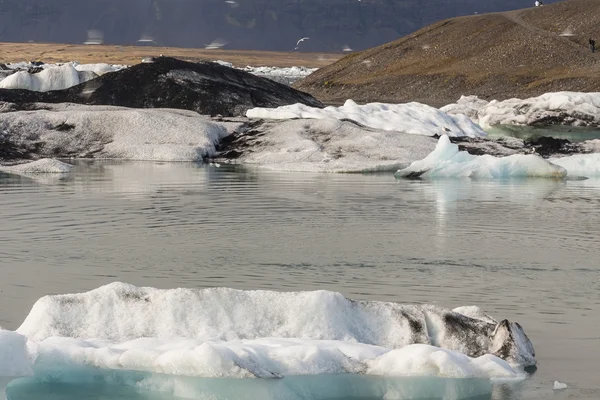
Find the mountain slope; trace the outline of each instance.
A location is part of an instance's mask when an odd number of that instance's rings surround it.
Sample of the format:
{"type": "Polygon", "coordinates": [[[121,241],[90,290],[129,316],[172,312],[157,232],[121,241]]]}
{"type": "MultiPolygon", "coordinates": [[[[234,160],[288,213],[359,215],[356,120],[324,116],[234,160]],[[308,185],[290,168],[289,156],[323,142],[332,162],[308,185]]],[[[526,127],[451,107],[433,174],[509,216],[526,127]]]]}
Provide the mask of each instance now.
{"type": "Polygon", "coordinates": [[[105,44],[133,44],[143,37],[150,38],[161,46],[202,47],[219,37],[228,43],[227,48],[243,49],[292,51],[298,39],[308,35],[311,39],[302,43],[299,51],[341,51],[344,46],[359,50],[390,41],[440,19],[462,15],[515,9],[523,6],[523,0],[429,0],[425,2],[416,0],[126,0],[0,0],[0,41],[7,42],[39,41],[61,43],[81,43],[86,40],[88,29],[103,32],[105,44]]]}
{"type": "Polygon", "coordinates": [[[462,95],[474,94],[486,99],[535,96],[546,92],[564,90],[591,91],[600,90],[600,53],[591,53],[587,43],[589,36],[595,37],[600,46],[600,0],[571,0],[551,5],[508,12],[462,17],[441,21],[393,42],[342,58],[337,62],[321,69],[298,84],[297,88],[311,93],[326,102],[339,102],[349,98],[359,101],[388,101],[395,102],[418,101],[438,106],[455,101],[462,95]]]}

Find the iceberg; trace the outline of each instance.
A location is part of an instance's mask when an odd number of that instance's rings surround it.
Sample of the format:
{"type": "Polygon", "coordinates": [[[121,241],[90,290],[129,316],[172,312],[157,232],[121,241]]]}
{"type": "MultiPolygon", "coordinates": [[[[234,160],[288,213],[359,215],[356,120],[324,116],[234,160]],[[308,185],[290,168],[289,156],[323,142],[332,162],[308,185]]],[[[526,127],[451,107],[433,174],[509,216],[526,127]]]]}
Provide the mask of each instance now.
{"type": "Polygon", "coordinates": [[[439,109],[453,115],[466,115],[478,124],[486,129],[495,125],[549,125],[556,124],[576,126],[600,126],[600,93],[570,92],[561,92],[547,93],[540,96],[524,99],[510,99],[502,101],[493,100],[489,102],[474,96],[463,96],[455,103],[445,106],[439,109]]]}
{"type": "Polygon", "coordinates": [[[49,159],[46,158],[38,160],[10,166],[4,166],[0,165],[0,171],[24,174],[65,173],[70,172],[73,166],[55,159],[49,159]]]}
{"type": "MultiPolygon", "coordinates": [[[[246,291],[223,288],[164,290],[134,286],[116,282],[85,293],[46,296],[38,300],[21,326],[14,332],[0,331],[0,376],[32,376],[39,382],[75,385],[105,383],[167,393],[178,397],[224,399],[237,391],[239,398],[293,399],[310,398],[346,398],[353,393],[390,398],[421,398],[425,395],[441,397],[450,392],[465,397],[489,392],[493,381],[519,381],[528,377],[523,368],[536,363],[533,347],[519,324],[505,320],[498,322],[474,306],[458,309],[471,316],[429,305],[404,305],[386,302],[350,300],[338,293],[324,291],[302,292],[246,291]]],[[[7,392],[25,390],[32,380],[16,380],[8,385],[7,392]]]]}
{"type": "Polygon", "coordinates": [[[359,172],[394,171],[419,158],[425,157],[435,146],[435,139],[424,136],[411,135],[406,133],[365,128],[350,122],[330,118],[318,120],[306,120],[272,121],[253,126],[251,131],[237,136],[231,143],[221,146],[223,150],[222,156],[226,156],[228,151],[235,153],[235,161],[244,164],[255,164],[265,168],[283,171],[326,172],[359,172]]]}
{"type": "Polygon", "coordinates": [[[432,136],[446,133],[450,136],[463,137],[461,136],[477,137],[486,136],[485,132],[467,117],[463,115],[450,115],[433,107],[415,102],[402,104],[371,103],[360,106],[351,100],[347,100],[343,106],[337,107],[330,106],[322,109],[299,104],[288,105],[275,108],[257,108],[249,109],[246,113],[247,118],[276,119],[317,119],[332,118],[340,120],[349,120],[370,128],[389,131],[396,131],[413,134],[432,136]]]}
{"type": "Polygon", "coordinates": [[[95,158],[165,161],[200,161],[215,154],[217,143],[240,124],[217,123],[192,111],[165,109],[133,109],[109,106],[87,106],[64,103],[62,104],[37,104],[38,109],[31,111],[16,111],[3,113],[0,123],[4,148],[0,152],[8,151],[30,157],[95,158]]]}
{"type": "Polygon", "coordinates": [[[70,62],[61,66],[52,67],[45,69],[40,72],[32,74],[26,71],[20,71],[6,77],[0,83],[0,88],[7,89],[22,89],[41,92],[66,89],[81,83],[78,72],[70,62]]]}
{"type": "Polygon", "coordinates": [[[502,157],[496,157],[489,155],[476,156],[463,151],[459,151],[458,145],[451,143],[447,135],[442,135],[439,140],[435,150],[422,160],[415,161],[408,167],[397,171],[395,176],[406,178],[463,178],[486,179],[521,178],[539,177],[544,178],[564,178],[567,174],[567,169],[543,159],[539,156],[531,154],[527,155],[513,155],[502,157]]]}
{"type": "Polygon", "coordinates": [[[594,153],[590,154],[578,154],[564,157],[550,158],[547,160],[554,164],[562,167],[567,170],[568,176],[575,177],[579,177],[596,178],[600,177],[600,153],[594,153]]]}

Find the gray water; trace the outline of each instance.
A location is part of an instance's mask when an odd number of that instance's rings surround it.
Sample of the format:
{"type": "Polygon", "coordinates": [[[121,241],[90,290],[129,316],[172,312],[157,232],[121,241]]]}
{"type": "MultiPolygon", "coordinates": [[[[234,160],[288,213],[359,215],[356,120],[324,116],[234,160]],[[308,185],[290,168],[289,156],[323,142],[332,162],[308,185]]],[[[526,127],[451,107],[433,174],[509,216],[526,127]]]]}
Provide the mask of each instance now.
{"type": "Polygon", "coordinates": [[[322,289],[338,291],[351,298],[435,304],[448,308],[476,304],[495,317],[519,321],[536,347],[538,370],[516,390],[495,390],[494,399],[600,399],[600,384],[597,359],[600,354],[600,180],[573,181],[533,180],[482,182],[467,180],[425,181],[397,180],[391,175],[280,173],[254,169],[203,166],[187,163],[79,162],[73,172],[64,177],[49,175],[34,177],[0,174],[0,325],[10,330],[18,327],[35,301],[42,295],[85,291],[115,281],[162,288],[224,286],[243,289],[308,290],[322,289]],[[564,392],[552,392],[554,379],[570,385],[564,392]]]}

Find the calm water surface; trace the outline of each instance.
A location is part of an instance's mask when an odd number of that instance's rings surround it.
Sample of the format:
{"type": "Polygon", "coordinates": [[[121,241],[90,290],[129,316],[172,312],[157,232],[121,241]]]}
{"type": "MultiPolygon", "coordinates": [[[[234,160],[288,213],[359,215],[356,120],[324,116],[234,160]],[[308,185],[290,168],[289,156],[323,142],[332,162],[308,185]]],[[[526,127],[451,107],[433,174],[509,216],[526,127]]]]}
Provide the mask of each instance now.
{"type": "Polygon", "coordinates": [[[155,163],[80,162],[64,180],[56,176],[25,177],[0,173],[0,326],[15,330],[41,295],[85,291],[116,280],[159,288],[224,286],[245,289],[304,290],[324,289],[338,291],[351,298],[434,304],[450,308],[476,304],[496,317],[520,321],[535,345],[539,363],[537,372],[516,391],[494,393],[496,399],[600,399],[600,381],[597,360],[600,353],[600,180],[575,181],[533,180],[497,182],[455,181],[398,181],[391,175],[351,175],[279,173],[255,169],[209,167],[186,163],[165,164],[155,163]],[[554,379],[568,383],[569,389],[556,393],[551,390],[554,379]]]}

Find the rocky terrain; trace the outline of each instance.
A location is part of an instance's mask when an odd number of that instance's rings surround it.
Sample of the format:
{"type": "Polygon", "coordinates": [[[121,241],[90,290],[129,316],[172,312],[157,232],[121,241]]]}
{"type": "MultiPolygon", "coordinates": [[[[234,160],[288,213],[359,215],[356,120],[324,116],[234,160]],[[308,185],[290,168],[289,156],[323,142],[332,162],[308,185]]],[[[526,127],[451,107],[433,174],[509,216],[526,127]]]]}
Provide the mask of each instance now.
{"type": "Polygon", "coordinates": [[[7,102],[4,106],[13,109],[29,109],[32,103],[73,103],[93,105],[107,105],[137,108],[172,108],[195,111],[201,114],[231,116],[242,115],[249,109],[255,107],[274,107],[290,104],[300,103],[321,108],[322,104],[311,96],[282,84],[236,69],[211,62],[191,63],[167,57],[159,57],[150,63],[142,63],[120,71],[109,73],[67,89],[47,92],[36,92],[19,89],[0,89],[0,101],[7,102]]]}
{"type": "MultiPolygon", "coordinates": [[[[414,0],[277,0],[232,0],[228,1],[218,0],[85,0],[2,0],[0,4],[0,42],[31,42],[82,43],[91,39],[110,44],[132,45],[139,41],[152,45],[202,48],[216,40],[227,48],[240,49],[294,51],[297,39],[307,36],[311,39],[302,43],[299,51],[342,51],[344,47],[360,50],[391,41],[441,19],[462,15],[515,9],[533,5],[533,1],[511,0],[430,0],[426,2],[414,0]]],[[[547,4],[557,0],[547,0],[547,4]]]]}
{"type": "Polygon", "coordinates": [[[545,6],[514,11],[456,18],[438,22],[393,42],[358,53],[351,54],[328,66],[321,69],[296,85],[298,89],[307,91],[326,103],[341,103],[349,98],[362,102],[403,102],[416,101],[439,107],[456,101],[463,95],[476,95],[485,100],[529,97],[557,91],[600,91],[600,53],[591,53],[587,41],[590,36],[600,41],[600,3],[596,0],[569,0],[545,6]]]}

